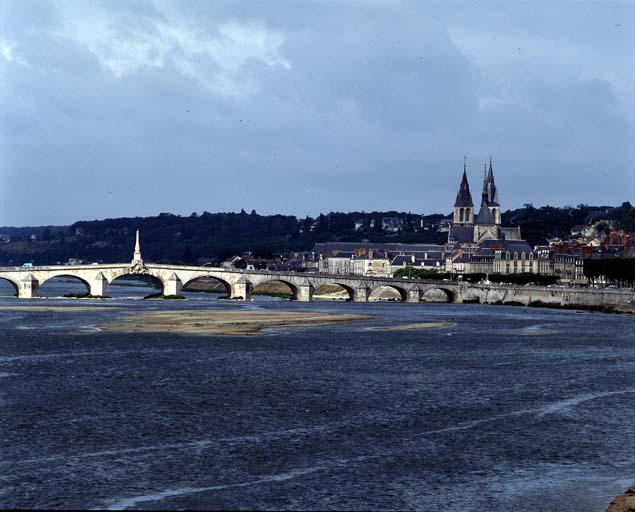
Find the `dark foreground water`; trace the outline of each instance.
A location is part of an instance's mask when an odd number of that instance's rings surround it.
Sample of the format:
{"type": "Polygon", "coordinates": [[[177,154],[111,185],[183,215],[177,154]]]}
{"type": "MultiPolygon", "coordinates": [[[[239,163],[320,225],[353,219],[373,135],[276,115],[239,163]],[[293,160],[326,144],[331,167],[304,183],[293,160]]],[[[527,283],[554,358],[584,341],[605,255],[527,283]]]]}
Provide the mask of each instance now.
{"type": "MultiPolygon", "coordinates": [[[[354,509],[492,511],[603,511],[612,496],[635,481],[635,317],[504,307],[409,304],[292,303],[259,298],[249,305],[216,301],[214,295],[194,296],[188,302],[36,300],[28,304],[124,306],[127,312],[181,308],[315,310],[373,314],[371,322],[335,326],[270,331],[268,336],[228,337],[101,332],[94,325],[122,315],[122,311],[74,312],[0,311],[0,507],[27,507],[212,509],[354,509]],[[427,321],[452,321],[457,326],[444,330],[385,332],[368,329],[372,326],[427,321]]],[[[0,306],[26,304],[12,299],[2,299],[0,306]]]]}

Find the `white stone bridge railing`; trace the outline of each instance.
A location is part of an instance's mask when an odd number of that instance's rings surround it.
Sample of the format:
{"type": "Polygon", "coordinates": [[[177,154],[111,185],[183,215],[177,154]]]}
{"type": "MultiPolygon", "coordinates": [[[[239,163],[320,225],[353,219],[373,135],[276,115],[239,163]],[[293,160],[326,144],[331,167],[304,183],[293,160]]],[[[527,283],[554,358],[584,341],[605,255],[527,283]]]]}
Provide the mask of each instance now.
{"type": "Polygon", "coordinates": [[[106,297],[108,285],[116,279],[126,275],[149,276],[155,281],[165,296],[178,296],[185,285],[201,278],[212,278],[221,282],[225,287],[230,298],[235,299],[250,300],[254,288],[260,284],[273,281],[284,282],[291,290],[293,299],[300,301],[312,301],[314,290],[323,285],[338,285],[348,292],[351,301],[366,302],[373,291],[381,287],[389,287],[397,291],[402,301],[415,302],[426,300],[431,294],[443,292],[448,302],[512,303],[525,304],[539,302],[563,305],[569,304],[592,305],[613,305],[634,303],[635,293],[632,289],[596,290],[584,288],[487,285],[477,285],[461,282],[408,279],[332,274],[326,274],[257,270],[240,270],[208,267],[154,264],[145,264],[138,261],[131,264],[113,264],[0,268],[0,278],[10,282],[20,298],[36,298],[38,288],[50,279],[61,276],[74,277],[84,283],[91,297],[106,297]]]}

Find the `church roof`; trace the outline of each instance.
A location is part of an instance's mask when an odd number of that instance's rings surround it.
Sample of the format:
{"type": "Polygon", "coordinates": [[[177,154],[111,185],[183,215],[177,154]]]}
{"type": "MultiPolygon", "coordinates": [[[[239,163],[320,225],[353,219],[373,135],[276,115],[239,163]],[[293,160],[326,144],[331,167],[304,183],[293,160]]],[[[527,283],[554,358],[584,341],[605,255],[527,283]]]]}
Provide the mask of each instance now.
{"type": "Polygon", "coordinates": [[[464,170],[463,174],[462,179],[455,203],[454,207],[473,207],[473,203],[466,172],[466,163],[464,163],[464,170]]]}
{"type": "Polygon", "coordinates": [[[496,220],[494,216],[483,199],[483,203],[479,212],[477,221],[476,223],[480,225],[496,225],[496,220]]]}
{"type": "Polygon", "coordinates": [[[521,238],[520,227],[517,226],[513,227],[500,227],[501,237],[507,240],[520,240],[521,238]]]}
{"type": "Polygon", "coordinates": [[[534,252],[526,240],[509,240],[497,239],[499,240],[489,239],[490,240],[485,240],[479,244],[478,248],[475,254],[480,255],[485,255],[492,254],[497,250],[521,253],[522,252],[529,253],[534,252]]]}
{"type": "Polygon", "coordinates": [[[474,239],[474,226],[463,226],[453,225],[450,234],[450,238],[455,242],[462,244],[466,244],[473,243],[474,239]]]}

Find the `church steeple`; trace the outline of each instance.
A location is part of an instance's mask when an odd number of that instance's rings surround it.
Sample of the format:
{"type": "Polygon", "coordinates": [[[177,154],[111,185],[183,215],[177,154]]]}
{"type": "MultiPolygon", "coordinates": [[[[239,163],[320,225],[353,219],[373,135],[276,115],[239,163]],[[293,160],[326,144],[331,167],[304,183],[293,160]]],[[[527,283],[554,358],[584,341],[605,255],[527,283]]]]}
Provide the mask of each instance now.
{"type": "Polygon", "coordinates": [[[453,223],[455,224],[464,225],[473,224],[474,218],[474,206],[468,182],[466,164],[466,157],[464,157],[464,166],[462,178],[459,190],[456,199],[454,207],[453,223]]]}
{"type": "Polygon", "coordinates": [[[492,159],[490,155],[489,168],[486,174],[484,181],[483,190],[483,197],[486,201],[489,206],[500,206],[496,187],[493,172],[492,159]]]}
{"type": "Polygon", "coordinates": [[[457,207],[473,207],[473,202],[469,186],[466,169],[466,162],[464,159],[464,168],[461,182],[454,206],[457,207]]]}
{"type": "Polygon", "coordinates": [[[489,168],[485,167],[485,172],[482,195],[481,207],[478,216],[478,224],[491,225],[500,225],[501,223],[499,198],[494,178],[493,171],[492,159],[490,155],[489,168]]]}

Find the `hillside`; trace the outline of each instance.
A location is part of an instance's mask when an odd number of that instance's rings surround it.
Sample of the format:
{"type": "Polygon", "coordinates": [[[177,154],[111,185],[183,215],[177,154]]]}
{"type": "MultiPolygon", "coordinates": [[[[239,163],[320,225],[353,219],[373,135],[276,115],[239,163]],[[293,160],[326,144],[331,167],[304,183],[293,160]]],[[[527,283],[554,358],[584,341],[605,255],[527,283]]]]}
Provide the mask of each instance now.
{"type": "MultiPolygon", "coordinates": [[[[119,262],[131,259],[135,228],[141,228],[143,255],[149,261],[193,264],[209,261],[220,261],[234,254],[249,251],[260,257],[267,258],[282,252],[310,250],[316,242],[333,241],[360,241],[366,239],[374,242],[445,243],[448,233],[436,231],[439,221],[448,216],[443,214],[419,215],[403,212],[333,212],[313,218],[300,219],[283,215],[262,216],[253,211],[249,214],[243,211],[239,213],[205,213],[182,216],[165,213],[152,217],[124,218],[77,222],[70,226],[50,226],[19,228],[11,227],[0,228],[0,240],[4,239],[5,243],[0,244],[0,265],[19,265],[25,262],[37,264],[53,264],[75,258],[90,262],[119,262]]],[[[596,218],[614,219],[619,226],[635,231],[635,209],[627,202],[620,207],[581,205],[575,208],[560,208],[548,206],[537,208],[530,205],[503,213],[503,224],[519,224],[524,237],[532,244],[544,243],[550,237],[566,237],[574,225],[585,224],[596,218]]]]}

